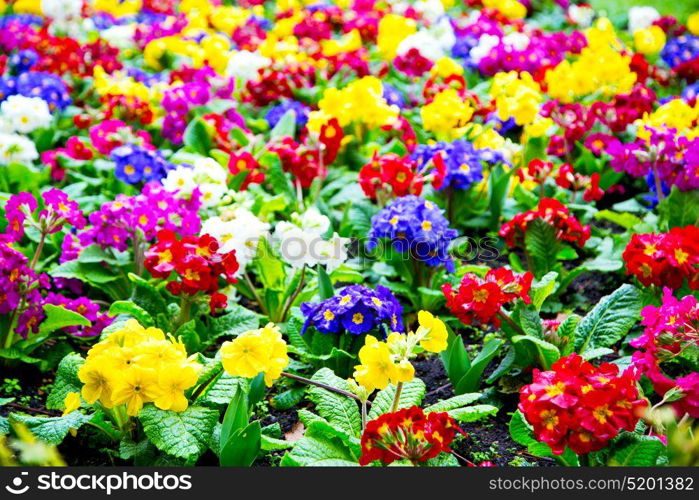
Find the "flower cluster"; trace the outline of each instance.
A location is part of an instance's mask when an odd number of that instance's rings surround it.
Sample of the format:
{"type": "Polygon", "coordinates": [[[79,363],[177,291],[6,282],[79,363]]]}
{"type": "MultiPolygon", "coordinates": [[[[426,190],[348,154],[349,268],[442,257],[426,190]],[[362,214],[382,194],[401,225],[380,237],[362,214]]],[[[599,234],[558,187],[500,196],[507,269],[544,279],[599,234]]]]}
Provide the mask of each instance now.
{"type": "Polygon", "coordinates": [[[115,163],[115,176],[120,180],[129,184],[135,184],[140,182],[159,181],[164,178],[172,167],[163,157],[159,151],[149,150],[139,146],[133,146],[129,145],[116,148],[111,153],[111,158],[115,163]]]}
{"type": "Polygon", "coordinates": [[[665,286],[675,289],[680,288],[687,279],[690,289],[699,289],[699,228],[690,225],[682,228],[678,227],[672,229],[667,233],[633,234],[623,254],[623,258],[626,265],[627,273],[633,275],[646,286],[665,286]]]}
{"type": "Polygon", "coordinates": [[[534,370],[533,382],[520,390],[519,409],[533,427],[536,439],[549,445],[555,455],[561,455],[567,446],[577,454],[584,454],[604,448],[622,430],[633,431],[643,411],[647,405],[647,401],[639,398],[635,374],[631,368],[619,375],[619,366],[609,363],[603,363],[597,368],[577,354],[570,354],[553,364],[550,371],[534,370]]]}
{"type": "Polygon", "coordinates": [[[529,292],[533,278],[532,273],[517,274],[506,268],[496,268],[488,271],[483,279],[472,273],[465,274],[456,290],[448,282],[441,287],[446,298],[447,306],[451,313],[467,325],[474,323],[500,325],[499,315],[501,312],[502,306],[519,298],[526,303],[531,303],[529,292]]]}
{"type": "Polygon", "coordinates": [[[670,390],[679,390],[683,396],[671,403],[679,415],[689,414],[693,419],[699,417],[699,374],[695,371],[675,379],[668,376],[662,367],[680,363],[690,369],[697,367],[692,360],[699,344],[699,305],[696,298],[691,295],[676,299],[669,288],[665,288],[660,308],[650,304],[642,310],[642,323],[645,327],[643,334],[631,341],[631,346],[641,350],[634,352],[632,359],[635,367],[650,379],[657,394],[664,397],[670,390]]]}
{"type": "Polygon", "coordinates": [[[40,195],[45,208],[35,217],[34,213],[38,206],[37,201],[30,193],[24,192],[11,196],[5,206],[5,213],[8,223],[6,234],[15,241],[19,241],[23,237],[26,225],[30,225],[36,228],[44,235],[55,233],[62,229],[66,224],[78,229],[84,228],[86,224],[85,218],[77,203],[69,198],[65,192],[55,188],[51,188],[40,195]]]}
{"type": "Polygon", "coordinates": [[[417,172],[415,163],[409,158],[390,153],[382,156],[374,156],[371,162],[362,167],[359,173],[359,182],[365,194],[372,199],[377,199],[384,194],[399,197],[411,194],[420,195],[424,182],[424,177],[417,172]]]}
{"type": "Polygon", "coordinates": [[[444,216],[442,210],[433,203],[413,195],[408,195],[394,200],[370,220],[372,226],[367,247],[370,251],[376,247],[379,239],[387,238],[398,252],[409,253],[410,257],[431,266],[445,265],[451,273],[454,269],[454,263],[448,252],[449,243],[458,235],[456,230],[450,228],[448,220],[444,216]]]}
{"type": "Polygon", "coordinates": [[[358,354],[360,364],[355,366],[353,376],[356,384],[360,385],[369,395],[372,391],[385,389],[390,384],[408,383],[415,377],[415,370],[410,360],[416,356],[418,346],[426,351],[437,353],[444,351],[447,347],[447,334],[446,327],[442,321],[426,311],[419,311],[418,316],[419,328],[414,332],[410,331],[406,334],[393,331],[383,342],[371,335],[366,336],[365,341],[358,354]]]}
{"type": "Polygon", "coordinates": [[[367,423],[361,438],[361,444],[362,454],[360,458],[360,465],[367,465],[376,460],[380,460],[385,466],[399,460],[409,460],[414,466],[438,455],[443,452],[450,452],[450,446],[457,433],[466,436],[455,420],[445,412],[432,412],[426,413],[418,407],[413,407],[383,414],[378,418],[367,423]]]}
{"type": "Polygon", "coordinates": [[[530,74],[526,72],[519,74],[513,71],[508,73],[499,73],[494,76],[490,94],[495,101],[498,118],[502,120],[513,118],[518,125],[525,125],[533,122],[539,111],[540,104],[543,99],[539,85],[535,82],[530,74]]]}
{"type": "Polygon", "coordinates": [[[434,133],[438,138],[445,139],[455,139],[462,136],[466,133],[466,129],[475,111],[468,101],[464,101],[454,89],[448,89],[437,94],[431,102],[422,107],[420,112],[424,129],[434,133]]]}
{"type": "Polygon", "coordinates": [[[145,252],[145,267],[156,278],[168,279],[174,272],[175,278],[167,283],[167,290],[174,295],[195,296],[201,292],[209,297],[209,305],[212,314],[227,307],[227,297],[219,292],[220,278],[224,277],[227,284],[236,283],[235,273],[239,270],[234,250],[224,253],[219,251],[220,244],[216,239],[207,234],[197,237],[191,235],[178,240],[172,231],[163,230],[157,233],[157,242],[145,252]]]}
{"type": "Polygon", "coordinates": [[[570,214],[569,210],[557,200],[550,198],[542,198],[539,203],[537,209],[517,214],[513,219],[502,225],[498,235],[505,238],[506,244],[510,247],[521,246],[529,223],[536,219],[540,219],[554,227],[557,240],[575,243],[582,248],[589,238],[591,230],[589,226],[583,226],[574,215],[570,214]]]}
{"type": "Polygon", "coordinates": [[[271,323],[263,328],[246,332],[237,336],[234,340],[224,342],[220,348],[222,363],[225,371],[231,375],[251,379],[262,373],[267,386],[271,386],[275,380],[280,377],[284,368],[288,365],[287,346],[278,327],[271,323]]]}
{"type": "Polygon", "coordinates": [[[146,403],[152,403],[160,409],[181,412],[188,408],[188,400],[184,392],[196,384],[202,366],[191,357],[187,357],[187,352],[182,342],[156,328],[144,328],[135,320],[128,320],[122,328],[115,330],[105,339],[94,345],[88,352],[85,362],[78,371],[78,377],[82,383],[81,395],[88,404],[93,404],[98,401],[105,408],[112,408],[125,405],[127,414],[135,417],[146,403]]]}
{"type": "Polygon", "coordinates": [[[305,333],[308,328],[312,326],[322,334],[335,333],[344,330],[356,336],[377,329],[382,325],[385,331],[403,331],[402,314],[402,307],[387,287],[379,286],[375,289],[359,285],[351,285],[341,290],[337,295],[317,303],[306,302],[301,305],[301,311],[306,318],[301,333],[305,333]]]}

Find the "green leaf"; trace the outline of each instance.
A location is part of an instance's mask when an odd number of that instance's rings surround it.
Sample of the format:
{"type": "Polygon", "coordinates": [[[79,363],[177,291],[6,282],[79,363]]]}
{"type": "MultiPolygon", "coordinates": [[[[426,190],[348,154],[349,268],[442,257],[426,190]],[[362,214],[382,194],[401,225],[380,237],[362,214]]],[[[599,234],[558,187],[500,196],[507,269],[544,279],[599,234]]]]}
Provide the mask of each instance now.
{"type": "Polygon", "coordinates": [[[608,355],[615,352],[611,349],[603,347],[601,348],[596,348],[588,349],[582,353],[582,357],[587,360],[589,360],[608,355]]]}
{"type": "Polygon", "coordinates": [[[296,113],[290,109],[285,113],[270,132],[270,138],[273,139],[281,138],[285,136],[289,136],[294,137],[296,128],[296,113]]]}
{"type": "Polygon", "coordinates": [[[32,433],[35,437],[44,442],[50,444],[57,445],[61,443],[71,429],[78,429],[85,423],[91,419],[93,415],[86,415],[78,411],[73,411],[67,415],[59,417],[47,417],[27,416],[14,413],[10,415],[9,419],[11,424],[18,423],[24,424],[32,433]]]}
{"type": "Polygon", "coordinates": [[[607,220],[628,230],[643,222],[639,217],[627,212],[619,213],[606,209],[600,211],[595,214],[595,218],[599,220],[607,220]]]}
{"type": "Polygon", "coordinates": [[[261,238],[258,244],[257,255],[255,262],[258,277],[265,289],[280,290],[284,290],[285,271],[283,262],[274,254],[266,238],[261,238]]]}
{"type": "Polygon", "coordinates": [[[185,147],[203,156],[208,156],[211,146],[211,138],[208,132],[207,127],[203,119],[197,117],[188,124],[183,135],[183,142],[185,147]]]}
{"type": "Polygon", "coordinates": [[[220,465],[226,467],[248,467],[252,465],[261,449],[261,427],[259,421],[254,421],[242,429],[235,432],[221,448],[220,453],[220,465]]]}
{"type": "Polygon", "coordinates": [[[621,435],[619,440],[614,443],[614,451],[608,462],[608,466],[639,467],[651,467],[656,466],[659,458],[665,452],[666,448],[662,441],[656,437],[646,436],[626,432],[621,435]]]}
{"type": "Polygon", "coordinates": [[[551,343],[541,339],[527,335],[520,335],[512,338],[512,342],[515,344],[525,344],[532,356],[532,357],[538,361],[539,366],[545,370],[549,370],[552,364],[556,362],[561,357],[559,349],[551,343]]]}
{"type": "Polygon", "coordinates": [[[284,456],[281,462],[281,466],[309,466],[313,467],[326,466],[358,466],[358,461],[361,451],[358,440],[351,440],[341,432],[326,422],[315,421],[310,423],[303,438],[296,443],[293,449],[284,456]]]}
{"type": "Polygon", "coordinates": [[[320,264],[317,267],[318,280],[318,284],[320,299],[325,300],[331,298],[334,294],[334,288],[332,284],[331,280],[326,271],[320,264]]]}
{"type": "MultiPolygon", "coordinates": [[[[426,387],[423,381],[418,378],[414,378],[413,380],[403,385],[398,405],[398,409],[408,408],[414,406],[419,406],[423,399],[426,391],[426,387]]],[[[396,385],[390,384],[386,388],[378,392],[374,398],[368,416],[369,420],[373,420],[383,414],[390,411],[395,397],[396,385]]]]}
{"type": "Polygon", "coordinates": [[[275,188],[275,192],[284,195],[290,205],[296,205],[296,190],[289,174],[285,173],[282,167],[281,161],[277,153],[268,152],[261,155],[259,159],[259,163],[266,168],[266,180],[275,188]]]}
{"type": "MultiPolygon", "coordinates": [[[[319,387],[313,386],[308,390],[310,400],[314,403],[319,414],[329,422],[348,434],[354,436],[359,434],[361,429],[361,418],[357,402],[352,398],[328,391],[319,387]]],[[[329,368],[322,368],[315,373],[311,380],[325,384],[342,390],[349,391],[349,386],[346,380],[336,376],[329,368]]]]}
{"type": "Polygon", "coordinates": [[[173,456],[186,459],[189,461],[194,460],[206,451],[209,440],[218,421],[219,411],[197,406],[191,406],[182,412],[166,411],[149,404],[142,409],[139,415],[145,434],[158,449],[173,456]]]}
{"type": "Polygon", "coordinates": [[[101,264],[97,263],[81,263],[76,260],[72,260],[59,265],[49,272],[50,275],[55,278],[77,279],[97,287],[99,286],[119,279],[119,275],[101,264]]]}
{"type": "Polygon", "coordinates": [[[453,418],[460,422],[465,423],[476,421],[483,418],[497,414],[498,408],[494,406],[485,404],[469,406],[460,408],[459,408],[448,411],[448,414],[453,418]]]}
{"type": "Polygon", "coordinates": [[[425,413],[432,412],[441,412],[456,409],[472,403],[483,397],[481,393],[466,393],[444,400],[440,401],[423,409],[425,413]]]}
{"type": "Polygon", "coordinates": [[[78,371],[84,365],[84,360],[78,353],[71,353],[64,357],[59,364],[57,370],[54,382],[46,402],[46,408],[54,410],[64,409],[64,402],[65,398],[69,393],[74,392],[80,393],[83,385],[78,376],[78,371]]]}
{"type": "Polygon", "coordinates": [[[637,321],[642,305],[641,296],[638,289],[631,285],[625,284],[611,294],[602,298],[598,304],[579,322],[575,332],[575,351],[582,354],[588,349],[602,347],[610,347],[624,336],[637,321]]]}
{"type": "Polygon", "coordinates": [[[46,317],[40,326],[39,335],[46,335],[70,326],[90,326],[91,322],[81,314],[67,309],[63,306],[59,306],[47,304],[43,306],[46,317]]]}
{"type": "Polygon", "coordinates": [[[455,394],[461,394],[474,392],[479,389],[481,377],[485,369],[493,358],[496,356],[503,341],[499,339],[491,339],[483,345],[483,347],[477,356],[472,360],[471,367],[463,377],[459,381],[454,390],[455,394]]]}
{"type": "Polygon", "coordinates": [[[567,447],[562,455],[555,455],[551,449],[547,444],[537,441],[534,437],[532,428],[526,421],[521,412],[518,409],[513,415],[509,425],[510,434],[513,440],[522,445],[527,447],[530,454],[541,457],[554,457],[560,464],[568,466],[578,466],[579,462],[576,454],[567,447]]]}
{"type": "Polygon", "coordinates": [[[151,317],[155,318],[159,314],[167,312],[167,304],[161,293],[151,284],[144,279],[132,273],[127,276],[134,286],[131,298],[132,302],[147,312],[151,317]]]}
{"type": "Polygon", "coordinates": [[[577,326],[581,318],[577,314],[572,314],[563,320],[556,331],[556,336],[567,341],[566,345],[562,348],[561,355],[566,356],[572,353],[574,349],[574,337],[577,326]]]}
{"type": "Polygon", "coordinates": [[[234,337],[242,333],[259,328],[259,316],[255,313],[238,304],[234,304],[228,307],[229,312],[216,318],[212,318],[209,331],[211,336],[212,341],[224,336],[229,337],[234,337]]]}
{"type": "Polygon", "coordinates": [[[145,327],[149,327],[154,326],[154,321],[150,314],[145,310],[131,301],[116,301],[109,307],[109,315],[116,316],[120,314],[125,314],[130,316],[137,320],[142,325],[145,327]]]}
{"type": "Polygon", "coordinates": [[[348,218],[353,234],[358,235],[367,235],[371,229],[371,218],[378,213],[378,209],[375,205],[365,202],[357,202],[350,205],[348,218]]]}
{"type": "Polygon", "coordinates": [[[456,386],[459,380],[464,376],[471,366],[470,358],[460,335],[456,335],[447,325],[448,337],[448,348],[439,355],[452,385],[456,386]]]}
{"type": "Polygon", "coordinates": [[[301,402],[305,394],[305,388],[293,388],[285,391],[273,397],[270,402],[273,407],[278,410],[287,410],[295,406],[301,402]]]}
{"type": "Polygon", "coordinates": [[[666,225],[670,229],[674,227],[683,227],[689,225],[695,225],[699,224],[699,196],[696,191],[681,191],[674,185],[669,196],[660,202],[657,207],[661,222],[666,225]]]}
{"type": "Polygon", "coordinates": [[[529,270],[539,279],[554,269],[557,263],[556,259],[560,244],[556,237],[555,228],[550,224],[541,219],[537,218],[527,224],[525,236],[525,244],[526,250],[531,260],[532,269],[529,270]]]}
{"type": "Polygon", "coordinates": [[[230,375],[224,371],[216,379],[202,394],[198,399],[198,403],[207,406],[227,405],[238,392],[243,392],[242,379],[230,375]]]}
{"type": "Polygon", "coordinates": [[[536,284],[532,285],[530,292],[530,296],[533,304],[537,311],[540,311],[544,302],[554,291],[556,287],[558,274],[557,272],[549,272],[540,279],[536,284]]]}

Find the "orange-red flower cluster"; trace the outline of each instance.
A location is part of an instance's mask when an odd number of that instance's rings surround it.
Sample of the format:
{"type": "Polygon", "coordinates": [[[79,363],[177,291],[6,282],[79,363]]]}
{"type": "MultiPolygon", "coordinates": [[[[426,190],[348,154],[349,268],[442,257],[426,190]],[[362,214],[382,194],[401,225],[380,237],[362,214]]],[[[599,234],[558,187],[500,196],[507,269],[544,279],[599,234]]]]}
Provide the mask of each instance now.
{"type": "Polygon", "coordinates": [[[221,276],[229,285],[236,282],[235,274],[239,267],[234,251],[223,254],[219,252],[219,242],[209,235],[195,236],[189,236],[178,240],[172,231],[162,230],[157,235],[157,242],[148,249],[145,254],[145,267],[155,277],[164,279],[170,277],[174,272],[175,278],[167,283],[167,290],[174,295],[184,294],[190,296],[194,296],[201,292],[209,296],[209,303],[212,314],[221,309],[225,308],[227,304],[226,296],[219,292],[219,283],[221,276]]]}
{"type": "Polygon", "coordinates": [[[690,289],[699,290],[699,230],[696,226],[690,225],[683,228],[678,227],[671,229],[669,233],[660,233],[634,234],[622,255],[626,264],[627,274],[633,274],[646,286],[652,285],[669,287],[673,289],[680,288],[687,278],[690,289]]]}
{"type": "Polygon", "coordinates": [[[533,382],[520,390],[519,409],[533,428],[536,439],[549,445],[555,454],[561,455],[567,446],[578,455],[602,449],[622,430],[633,431],[647,403],[646,399],[639,399],[636,376],[632,368],[619,375],[619,366],[609,363],[603,363],[598,368],[575,353],[556,361],[549,371],[534,370],[533,382]]]}
{"type": "Polygon", "coordinates": [[[523,299],[526,303],[531,303],[529,292],[533,278],[532,273],[516,274],[506,268],[489,269],[483,280],[473,273],[465,274],[457,290],[454,290],[451,284],[447,283],[442,286],[442,290],[446,298],[447,306],[453,315],[460,319],[465,324],[471,324],[475,322],[499,326],[500,321],[497,316],[503,305],[519,298],[523,299]]]}
{"type": "Polygon", "coordinates": [[[384,464],[389,464],[397,460],[406,459],[415,464],[434,458],[442,452],[451,452],[449,447],[457,432],[465,436],[465,434],[458,426],[455,420],[445,412],[433,412],[425,414],[421,408],[414,406],[410,408],[383,414],[378,418],[367,423],[361,438],[361,447],[362,453],[359,461],[360,465],[366,465],[378,459],[384,464]]]}
{"type": "Polygon", "coordinates": [[[418,165],[408,157],[402,157],[392,152],[381,156],[375,155],[369,163],[362,167],[359,173],[359,182],[365,194],[372,199],[376,199],[380,191],[386,192],[390,196],[399,197],[411,194],[419,195],[422,191],[424,181],[422,176],[416,172],[418,165]]]}
{"type": "Polygon", "coordinates": [[[569,210],[556,199],[548,198],[542,198],[539,203],[537,209],[517,214],[513,219],[502,225],[499,235],[505,238],[506,243],[509,247],[522,246],[528,223],[538,218],[543,220],[555,228],[557,240],[575,243],[582,248],[590,236],[590,227],[582,225],[575,216],[570,214],[569,210]]]}

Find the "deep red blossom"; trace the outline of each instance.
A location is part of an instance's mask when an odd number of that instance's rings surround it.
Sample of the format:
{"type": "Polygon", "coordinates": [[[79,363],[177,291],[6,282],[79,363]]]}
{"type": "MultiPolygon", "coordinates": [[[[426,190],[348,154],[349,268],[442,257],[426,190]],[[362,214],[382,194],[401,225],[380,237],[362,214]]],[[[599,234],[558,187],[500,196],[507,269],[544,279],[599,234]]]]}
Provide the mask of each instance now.
{"type": "Polygon", "coordinates": [[[465,274],[456,291],[450,283],[442,285],[442,290],[446,298],[448,310],[465,324],[479,323],[499,326],[500,322],[498,315],[503,305],[520,298],[526,303],[531,303],[529,292],[533,278],[532,273],[517,274],[506,268],[490,269],[483,279],[471,273],[465,274]]]}
{"type": "Polygon", "coordinates": [[[699,289],[699,228],[690,224],[689,226],[672,228],[669,233],[650,233],[633,235],[623,254],[623,258],[626,264],[627,274],[632,274],[644,285],[666,286],[675,289],[680,288],[686,279],[691,289],[699,289]]]}
{"type": "Polygon", "coordinates": [[[437,456],[443,452],[451,452],[450,445],[457,433],[465,435],[454,419],[445,412],[431,412],[426,414],[417,405],[409,408],[390,413],[385,413],[376,419],[368,422],[361,438],[361,447],[362,453],[359,461],[360,465],[367,465],[376,460],[380,460],[385,466],[397,460],[406,459],[415,465],[437,456]]]}
{"type": "Polygon", "coordinates": [[[408,157],[402,157],[396,154],[390,153],[382,156],[375,155],[370,163],[366,164],[359,172],[359,182],[365,194],[372,199],[391,197],[401,197],[409,194],[420,195],[424,181],[423,177],[416,171],[417,164],[408,157]]]}
{"type": "Polygon", "coordinates": [[[630,369],[620,374],[618,365],[603,362],[598,368],[575,353],[558,360],[549,371],[534,370],[532,383],[523,387],[520,391],[519,409],[532,427],[536,439],[549,445],[554,453],[560,456],[568,446],[574,453],[583,454],[602,449],[622,430],[633,431],[648,402],[639,397],[634,369],[630,369]]]}
{"type": "Polygon", "coordinates": [[[540,219],[553,226],[558,240],[575,243],[582,248],[590,236],[591,227],[582,225],[569,211],[565,206],[556,199],[548,198],[542,198],[539,203],[537,209],[518,214],[510,221],[502,225],[499,235],[505,238],[506,244],[511,248],[522,244],[528,224],[535,219],[540,219]]]}

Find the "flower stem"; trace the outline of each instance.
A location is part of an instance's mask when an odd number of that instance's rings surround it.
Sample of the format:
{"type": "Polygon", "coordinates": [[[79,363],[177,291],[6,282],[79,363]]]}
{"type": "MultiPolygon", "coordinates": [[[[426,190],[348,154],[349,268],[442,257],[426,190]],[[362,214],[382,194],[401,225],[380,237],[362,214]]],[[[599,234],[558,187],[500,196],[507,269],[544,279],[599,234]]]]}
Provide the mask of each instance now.
{"type": "Polygon", "coordinates": [[[364,401],[361,404],[361,414],[362,430],[363,432],[366,427],[367,421],[367,403],[368,402],[364,401]]]}
{"type": "Polygon", "coordinates": [[[287,300],[287,301],[280,317],[279,317],[277,322],[284,322],[286,319],[289,311],[298,295],[299,295],[305,284],[305,274],[306,266],[304,265],[301,270],[301,274],[299,282],[296,288],[287,300]]]}
{"type": "Polygon", "coordinates": [[[304,383],[322,388],[335,393],[349,397],[357,401],[361,402],[360,398],[356,395],[348,391],[336,388],[323,383],[318,382],[296,375],[286,372],[282,372],[281,375],[294,380],[304,383]]]}
{"type": "Polygon", "coordinates": [[[403,387],[403,382],[398,382],[396,386],[396,390],[391,410],[392,413],[398,410],[398,407],[403,387]]]}

